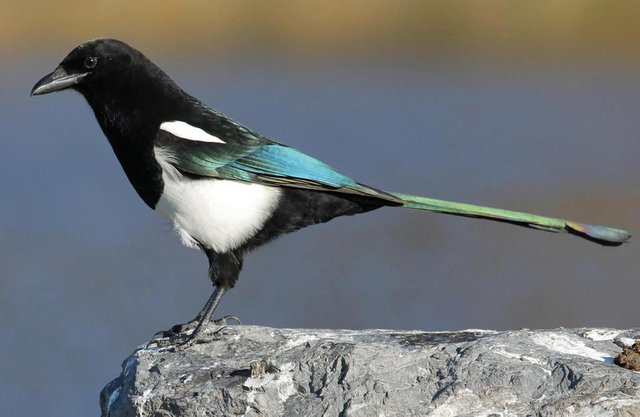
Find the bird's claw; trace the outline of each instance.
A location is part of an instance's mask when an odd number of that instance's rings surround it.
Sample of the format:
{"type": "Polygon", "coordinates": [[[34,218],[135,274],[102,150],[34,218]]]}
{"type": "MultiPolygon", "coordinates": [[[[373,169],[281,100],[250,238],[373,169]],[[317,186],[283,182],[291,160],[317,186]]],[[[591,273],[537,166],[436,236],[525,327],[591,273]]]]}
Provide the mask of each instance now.
{"type": "Polygon", "coordinates": [[[232,315],[228,315],[213,321],[214,324],[220,326],[225,326],[229,324],[228,322],[231,320],[235,321],[237,326],[238,325],[242,325],[242,324],[241,320],[237,317],[232,315]]]}
{"type": "Polygon", "coordinates": [[[221,340],[223,336],[234,336],[238,335],[238,332],[234,329],[228,326],[222,326],[222,327],[214,332],[213,333],[213,338],[210,340],[221,340]]]}

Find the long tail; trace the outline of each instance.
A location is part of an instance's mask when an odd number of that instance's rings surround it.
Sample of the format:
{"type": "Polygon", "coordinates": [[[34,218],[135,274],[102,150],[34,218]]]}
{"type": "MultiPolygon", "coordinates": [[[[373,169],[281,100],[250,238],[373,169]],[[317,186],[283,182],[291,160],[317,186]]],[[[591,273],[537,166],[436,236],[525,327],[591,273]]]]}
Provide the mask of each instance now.
{"type": "Polygon", "coordinates": [[[566,232],[606,246],[618,246],[630,240],[631,234],[624,230],[613,228],[579,223],[567,220],[547,217],[519,212],[488,207],[473,205],[398,193],[388,193],[404,201],[403,207],[420,210],[469,217],[480,218],[509,223],[522,226],[552,232],[566,232]]]}

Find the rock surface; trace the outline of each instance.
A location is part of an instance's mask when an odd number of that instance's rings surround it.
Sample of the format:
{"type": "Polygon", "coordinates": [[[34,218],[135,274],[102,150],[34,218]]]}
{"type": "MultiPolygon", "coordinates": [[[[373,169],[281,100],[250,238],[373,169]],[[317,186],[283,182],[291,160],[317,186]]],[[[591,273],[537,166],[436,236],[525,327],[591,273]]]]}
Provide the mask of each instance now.
{"type": "Polygon", "coordinates": [[[614,365],[614,358],[640,335],[640,330],[586,329],[528,330],[498,332],[474,330],[446,333],[428,333],[417,331],[366,330],[362,331],[277,329],[251,326],[233,326],[234,334],[180,351],[140,347],[124,362],[121,375],[104,388],[100,396],[102,417],[129,416],[413,416],[640,416],[640,373],[614,365]]]}

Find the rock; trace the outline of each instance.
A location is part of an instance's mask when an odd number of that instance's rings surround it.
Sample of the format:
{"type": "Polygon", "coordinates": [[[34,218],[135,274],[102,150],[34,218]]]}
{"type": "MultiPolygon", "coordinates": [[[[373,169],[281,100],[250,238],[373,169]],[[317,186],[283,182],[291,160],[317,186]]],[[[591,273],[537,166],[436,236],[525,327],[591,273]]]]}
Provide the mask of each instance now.
{"type": "Polygon", "coordinates": [[[625,347],[621,353],[614,359],[614,363],[625,368],[636,371],[640,371],[640,341],[635,341],[631,347],[625,347]]]}
{"type": "Polygon", "coordinates": [[[639,336],[640,330],[576,329],[497,331],[472,330],[446,333],[431,333],[414,331],[365,330],[361,331],[280,329],[250,326],[233,326],[234,334],[183,350],[140,347],[124,362],[121,375],[106,386],[100,395],[102,416],[343,416],[511,416],[515,415],[558,416],[640,416],[640,373],[616,366],[613,359],[622,351],[618,344],[628,344],[639,336]]]}

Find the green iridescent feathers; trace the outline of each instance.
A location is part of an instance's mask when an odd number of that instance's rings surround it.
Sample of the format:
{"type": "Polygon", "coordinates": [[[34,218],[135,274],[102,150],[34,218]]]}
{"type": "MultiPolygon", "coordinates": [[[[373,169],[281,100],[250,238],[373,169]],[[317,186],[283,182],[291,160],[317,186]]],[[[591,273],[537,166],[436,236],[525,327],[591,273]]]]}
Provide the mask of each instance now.
{"type": "Polygon", "coordinates": [[[381,200],[387,205],[401,206],[403,201],[389,194],[358,183],[324,163],[293,148],[265,140],[243,141],[239,143],[231,141],[224,144],[211,143],[183,140],[173,137],[169,140],[159,137],[156,144],[180,171],[199,176],[253,182],[262,184],[313,190],[332,191],[381,200]]]}
{"type": "Polygon", "coordinates": [[[629,241],[631,237],[630,233],[624,230],[608,227],[585,224],[562,219],[548,217],[501,209],[440,200],[417,196],[397,193],[392,194],[404,201],[403,207],[426,211],[506,222],[527,227],[553,232],[567,232],[604,245],[617,246],[629,241]]]}

